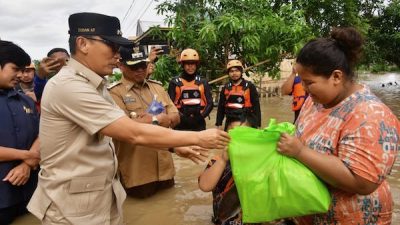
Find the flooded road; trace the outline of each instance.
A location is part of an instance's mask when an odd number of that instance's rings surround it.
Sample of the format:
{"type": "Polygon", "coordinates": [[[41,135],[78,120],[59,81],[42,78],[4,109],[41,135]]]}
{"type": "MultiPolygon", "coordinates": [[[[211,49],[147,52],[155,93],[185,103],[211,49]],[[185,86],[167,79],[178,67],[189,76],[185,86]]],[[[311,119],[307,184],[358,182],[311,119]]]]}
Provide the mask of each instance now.
{"type": "MultiPolygon", "coordinates": [[[[205,193],[199,190],[197,184],[197,177],[205,167],[205,164],[197,165],[188,160],[174,156],[175,165],[177,170],[175,187],[158,193],[154,196],[144,200],[140,200],[128,198],[124,205],[124,215],[125,223],[129,225],[213,225],[210,221],[212,213],[212,202],[211,193],[205,193]]],[[[389,106],[399,119],[400,117],[400,74],[371,75],[363,74],[360,77],[361,82],[369,85],[375,94],[379,97],[389,106]],[[393,84],[396,80],[398,85],[393,84]],[[386,87],[381,87],[383,83],[386,87]],[[392,81],[392,85],[388,84],[392,81]]],[[[263,125],[265,127],[270,118],[276,118],[279,122],[288,121],[293,122],[293,114],[290,110],[291,106],[291,98],[287,96],[285,97],[274,97],[262,100],[261,104],[262,108],[262,115],[263,125]]],[[[392,224],[400,224],[400,161],[398,158],[388,179],[391,186],[393,197],[395,204],[395,211],[392,224]]],[[[41,223],[31,215],[26,215],[12,224],[17,225],[38,225],[41,223]]],[[[214,109],[210,120],[207,121],[208,128],[214,127],[216,110],[214,109]]],[[[211,154],[218,154],[216,151],[211,154]]]]}

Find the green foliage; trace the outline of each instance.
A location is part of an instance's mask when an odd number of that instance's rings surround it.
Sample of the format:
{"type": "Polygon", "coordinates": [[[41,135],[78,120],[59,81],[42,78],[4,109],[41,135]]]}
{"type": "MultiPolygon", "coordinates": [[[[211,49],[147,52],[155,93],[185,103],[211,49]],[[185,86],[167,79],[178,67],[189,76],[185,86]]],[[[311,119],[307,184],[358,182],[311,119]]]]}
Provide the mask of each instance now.
{"type": "MultiPolygon", "coordinates": [[[[271,1],[261,0],[245,0],[241,1],[225,0],[218,1],[208,0],[186,0],[178,1],[168,0],[160,4],[157,8],[159,13],[165,15],[169,24],[174,26],[167,36],[176,49],[194,48],[199,52],[201,59],[200,73],[210,79],[221,76],[226,64],[230,58],[236,58],[242,60],[245,65],[249,66],[265,60],[270,60],[267,64],[258,67],[257,71],[275,71],[283,57],[293,56],[310,36],[311,32],[307,25],[301,10],[294,9],[291,4],[283,4],[275,12],[271,6],[271,1]]],[[[170,65],[172,71],[166,72],[163,78],[176,72],[175,66],[170,65]]],[[[269,73],[274,75],[277,73],[269,73]]]]}
{"type": "Polygon", "coordinates": [[[165,55],[162,56],[158,58],[160,59],[156,62],[155,67],[155,69],[152,75],[151,74],[151,79],[154,79],[162,82],[164,87],[168,84],[169,80],[173,77],[179,75],[181,69],[175,58],[165,55]]]}
{"type": "Polygon", "coordinates": [[[373,52],[371,55],[376,57],[371,59],[372,63],[380,63],[383,59],[396,65],[400,68],[400,58],[398,54],[400,50],[400,0],[393,0],[387,7],[383,9],[379,16],[376,16],[371,19],[371,25],[370,36],[371,42],[375,43],[374,47],[376,52],[373,52]],[[379,56],[380,60],[376,56],[379,56]]]}
{"type": "MultiPolygon", "coordinates": [[[[400,13],[399,0],[386,1],[382,0],[267,0],[166,0],[159,4],[157,8],[159,14],[166,16],[168,24],[173,27],[167,36],[174,48],[180,50],[190,47],[198,50],[201,57],[201,64],[200,73],[210,79],[220,76],[229,58],[236,58],[242,60],[246,67],[265,60],[270,60],[265,64],[257,67],[253,72],[269,72],[270,77],[278,75],[277,69],[283,57],[293,57],[311,37],[327,37],[332,27],[354,26],[365,36],[365,59],[361,62],[367,65],[382,64],[395,64],[399,66],[400,57],[396,55],[400,47],[400,13]]],[[[170,59],[171,66],[167,61],[163,62],[170,66],[162,66],[170,70],[161,76],[164,80],[178,72],[175,58],[170,59]]]]}
{"type": "Polygon", "coordinates": [[[114,73],[110,76],[108,78],[109,83],[112,83],[118,81],[122,78],[122,73],[120,72],[112,72],[114,73]]]}

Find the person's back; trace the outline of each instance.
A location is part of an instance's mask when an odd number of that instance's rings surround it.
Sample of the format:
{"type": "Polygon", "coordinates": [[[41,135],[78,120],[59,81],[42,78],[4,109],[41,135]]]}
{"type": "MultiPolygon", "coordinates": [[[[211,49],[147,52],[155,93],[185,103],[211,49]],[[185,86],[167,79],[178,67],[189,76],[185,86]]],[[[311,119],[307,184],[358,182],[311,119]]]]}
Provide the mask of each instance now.
{"type": "Polygon", "coordinates": [[[292,110],[294,113],[294,121],[296,121],[300,113],[302,107],[304,103],[308,96],[302,84],[302,82],[301,78],[297,73],[294,66],[293,65],[292,71],[290,75],[281,87],[281,93],[284,95],[291,95],[292,97],[292,110]]]}

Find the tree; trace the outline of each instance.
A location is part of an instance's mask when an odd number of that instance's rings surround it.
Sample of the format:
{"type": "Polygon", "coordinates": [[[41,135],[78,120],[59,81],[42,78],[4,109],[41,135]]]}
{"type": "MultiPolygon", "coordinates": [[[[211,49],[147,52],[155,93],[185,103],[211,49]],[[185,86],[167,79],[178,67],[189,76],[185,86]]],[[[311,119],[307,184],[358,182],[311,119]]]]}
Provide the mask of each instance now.
{"type": "MultiPolygon", "coordinates": [[[[382,11],[380,15],[373,17],[371,24],[370,38],[373,43],[376,50],[374,56],[380,56],[389,62],[396,64],[400,69],[400,58],[398,54],[400,50],[400,0],[394,0],[384,9],[382,11]]],[[[376,57],[371,59],[377,61],[380,59],[376,57]]]]}
{"type": "MultiPolygon", "coordinates": [[[[260,72],[268,71],[270,75],[275,76],[279,68],[279,63],[284,57],[293,56],[301,48],[305,41],[309,39],[311,32],[307,25],[301,10],[294,9],[291,4],[282,4],[277,9],[273,9],[272,1],[266,0],[222,0],[218,1],[212,0],[184,0],[178,1],[168,0],[157,6],[158,13],[166,16],[169,24],[173,27],[167,36],[175,49],[182,50],[189,47],[198,50],[201,57],[201,74],[211,79],[221,76],[227,62],[230,58],[240,59],[247,66],[269,59],[268,63],[257,68],[260,72]]],[[[165,63],[175,63],[175,60],[159,60],[165,63]]],[[[177,69],[174,65],[163,67],[177,69]]]]}

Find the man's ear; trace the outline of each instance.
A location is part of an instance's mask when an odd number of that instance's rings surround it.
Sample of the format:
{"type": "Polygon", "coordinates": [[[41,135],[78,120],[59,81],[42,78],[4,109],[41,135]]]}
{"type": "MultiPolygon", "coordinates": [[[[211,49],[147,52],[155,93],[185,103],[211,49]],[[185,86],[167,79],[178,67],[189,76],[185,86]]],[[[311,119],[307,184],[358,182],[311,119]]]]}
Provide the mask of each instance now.
{"type": "Polygon", "coordinates": [[[89,44],[88,40],[85,38],[80,36],[76,38],[76,50],[86,55],[87,53],[88,55],[89,44]]]}
{"type": "Polygon", "coordinates": [[[345,78],[344,73],[340,70],[334,70],[331,75],[331,79],[332,79],[334,84],[338,84],[343,83],[345,78]]]}

